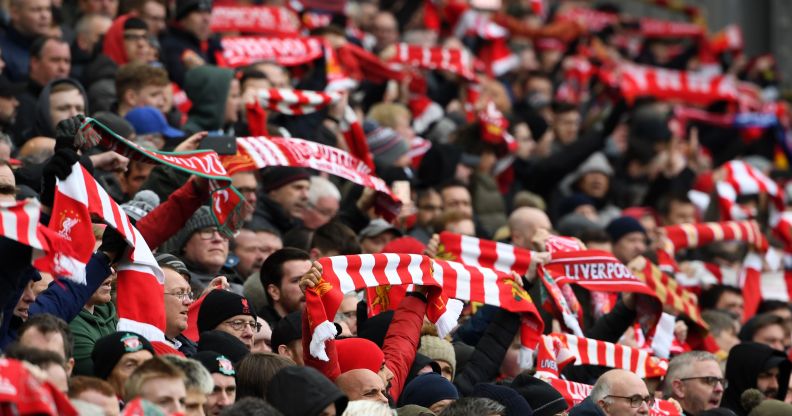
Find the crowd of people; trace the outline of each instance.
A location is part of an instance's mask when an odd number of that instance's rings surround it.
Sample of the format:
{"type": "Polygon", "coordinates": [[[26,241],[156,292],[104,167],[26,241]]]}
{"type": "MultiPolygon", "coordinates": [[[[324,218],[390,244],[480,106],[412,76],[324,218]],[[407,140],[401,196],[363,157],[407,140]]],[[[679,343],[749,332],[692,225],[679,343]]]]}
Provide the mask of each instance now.
{"type": "Polygon", "coordinates": [[[646,0],[657,16],[630,16],[616,4],[587,0],[291,0],[4,0],[0,9],[0,378],[0,415],[194,415],[375,416],[792,415],[792,205],[790,113],[773,55],[747,56],[739,27],[707,28],[705,12],[682,1],[646,0]]]}

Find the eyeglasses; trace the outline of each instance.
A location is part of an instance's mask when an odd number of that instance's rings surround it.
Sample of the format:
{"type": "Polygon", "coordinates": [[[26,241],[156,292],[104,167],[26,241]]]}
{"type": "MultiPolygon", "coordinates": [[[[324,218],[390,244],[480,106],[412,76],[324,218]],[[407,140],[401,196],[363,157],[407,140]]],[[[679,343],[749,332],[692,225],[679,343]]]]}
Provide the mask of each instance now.
{"type": "Polygon", "coordinates": [[[254,195],[257,191],[257,188],[253,187],[237,187],[237,189],[240,193],[245,194],[253,193],[254,195]]]}
{"type": "Polygon", "coordinates": [[[202,240],[208,240],[212,239],[216,232],[220,238],[224,239],[228,239],[228,237],[227,237],[221,233],[220,232],[216,227],[210,227],[199,230],[198,232],[197,232],[202,240]]]}
{"type": "Polygon", "coordinates": [[[717,377],[711,376],[703,376],[701,377],[693,377],[683,378],[679,380],[681,381],[696,380],[700,380],[704,383],[714,388],[719,382],[725,390],[728,386],[728,380],[724,378],[717,377]]]}
{"type": "Polygon", "coordinates": [[[645,402],[649,407],[653,407],[655,402],[654,396],[648,395],[650,396],[643,397],[639,395],[629,396],[630,397],[624,396],[609,395],[604,397],[606,398],[611,397],[625,399],[630,401],[630,406],[633,408],[639,408],[645,402]]]}
{"type": "Polygon", "coordinates": [[[229,325],[232,328],[237,331],[243,331],[246,327],[250,327],[252,331],[258,333],[263,325],[255,321],[235,320],[233,321],[226,321],[225,323],[229,325]]]}
{"type": "Polygon", "coordinates": [[[123,39],[126,41],[138,41],[147,40],[148,36],[145,34],[125,33],[123,35],[123,39]]]}
{"type": "Polygon", "coordinates": [[[174,296],[183,302],[186,300],[190,300],[190,301],[194,300],[194,294],[191,290],[187,292],[165,292],[166,295],[174,296]]]}

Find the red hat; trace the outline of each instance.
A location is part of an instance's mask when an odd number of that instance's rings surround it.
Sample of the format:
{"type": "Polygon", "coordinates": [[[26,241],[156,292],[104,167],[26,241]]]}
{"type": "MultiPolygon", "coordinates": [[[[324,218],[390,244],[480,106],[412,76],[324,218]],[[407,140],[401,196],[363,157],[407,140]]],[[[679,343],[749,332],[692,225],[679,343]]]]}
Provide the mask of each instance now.
{"type": "Polygon", "coordinates": [[[384,354],[380,348],[373,342],[367,339],[361,338],[348,338],[335,341],[337,351],[340,370],[342,374],[348,371],[356,369],[368,369],[376,373],[382,368],[384,360],[384,354]]]}
{"type": "Polygon", "coordinates": [[[384,246],[382,253],[413,254],[422,254],[426,248],[425,245],[415,238],[407,236],[408,237],[403,237],[392,240],[384,246]]]}

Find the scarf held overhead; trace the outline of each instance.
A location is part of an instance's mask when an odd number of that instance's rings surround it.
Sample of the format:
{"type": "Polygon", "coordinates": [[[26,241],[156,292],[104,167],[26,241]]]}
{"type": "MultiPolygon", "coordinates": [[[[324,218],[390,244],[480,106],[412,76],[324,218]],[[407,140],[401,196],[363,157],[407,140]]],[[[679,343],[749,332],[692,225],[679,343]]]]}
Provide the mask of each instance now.
{"type": "Polygon", "coordinates": [[[235,37],[224,37],[221,41],[223,51],[217,53],[217,62],[224,66],[235,67],[248,65],[262,61],[270,61],[282,66],[295,66],[305,64],[320,58],[323,54],[323,44],[320,39],[312,37],[287,37],[283,38],[273,37],[261,37],[237,36],[235,37]]]}
{"type": "Polygon", "coordinates": [[[212,33],[227,32],[233,32],[266,35],[298,35],[300,28],[299,20],[296,15],[285,7],[273,6],[223,6],[217,5],[212,8],[210,25],[212,33]]]}

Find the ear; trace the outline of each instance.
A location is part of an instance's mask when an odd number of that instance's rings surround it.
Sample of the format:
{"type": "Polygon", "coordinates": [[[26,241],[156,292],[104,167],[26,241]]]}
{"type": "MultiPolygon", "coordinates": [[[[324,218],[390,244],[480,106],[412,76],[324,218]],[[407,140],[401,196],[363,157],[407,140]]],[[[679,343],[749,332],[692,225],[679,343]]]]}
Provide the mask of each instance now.
{"type": "Polygon", "coordinates": [[[276,286],[273,284],[269,284],[266,289],[268,294],[269,294],[273,301],[274,302],[278,302],[280,298],[280,289],[276,286]]]}
{"type": "Polygon", "coordinates": [[[683,384],[684,384],[681,380],[675,379],[677,380],[673,380],[671,385],[674,396],[680,398],[680,399],[684,399],[685,394],[685,389],[683,388],[683,384]]]}
{"type": "Polygon", "coordinates": [[[291,352],[286,344],[282,344],[277,347],[277,351],[276,351],[278,355],[285,356],[291,358],[291,352]]]}
{"type": "Polygon", "coordinates": [[[137,92],[134,89],[130,88],[125,91],[123,95],[123,101],[127,104],[131,106],[133,106],[137,104],[138,96],[137,92]]]}
{"type": "Polygon", "coordinates": [[[75,365],[75,361],[73,357],[71,359],[70,357],[66,363],[65,369],[66,369],[67,376],[71,377],[72,373],[73,370],[75,365]]]}

